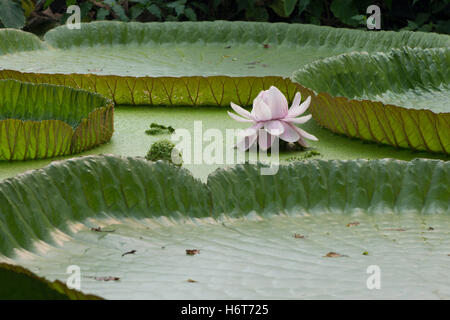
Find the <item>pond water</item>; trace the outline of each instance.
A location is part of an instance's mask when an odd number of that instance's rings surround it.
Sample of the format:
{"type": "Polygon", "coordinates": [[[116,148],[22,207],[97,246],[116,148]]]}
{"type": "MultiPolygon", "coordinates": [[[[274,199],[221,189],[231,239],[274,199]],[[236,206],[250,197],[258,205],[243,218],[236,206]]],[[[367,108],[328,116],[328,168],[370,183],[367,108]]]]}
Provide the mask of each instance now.
{"type": "MultiPolygon", "coordinates": [[[[58,160],[93,154],[112,154],[128,156],[145,156],[153,142],[163,138],[170,138],[169,135],[148,136],[145,132],[152,122],[171,126],[177,129],[183,128],[193,132],[195,121],[201,120],[203,133],[209,129],[219,129],[225,138],[226,129],[245,128],[249,125],[236,122],[227,115],[226,111],[231,109],[216,107],[138,107],[118,106],[115,112],[115,132],[110,142],[106,144],[81,154],[51,159],[17,162],[0,162],[0,179],[11,177],[28,170],[44,167],[54,160],[58,160]]],[[[318,137],[319,141],[310,143],[311,148],[319,153],[309,159],[352,159],[365,158],[369,159],[388,158],[396,158],[404,160],[409,160],[420,157],[450,160],[448,156],[403,150],[399,150],[392,147],[363,142],[334,134],[328,130],[317,125],[313,120],[309,121],[301,127],[318,137]]],[[[217,168],[228,166],[224,164],[192,164],[183,165],[192,172],[195,177],[205,180],[207,176],[217,168]]],[[[306,152],[294,151],[280,153],[280,162],[286,163],[293,158],[302,160],[306,152]]],[[[228,152],[235,153],[233,145],[224,144],[224,156],[228,152]]],[[[204,141],[203,146],[207,148],[208,142],[204,141]]],[[[194,144],[192,143],[192,154],[194,153],[194,144]]]]}

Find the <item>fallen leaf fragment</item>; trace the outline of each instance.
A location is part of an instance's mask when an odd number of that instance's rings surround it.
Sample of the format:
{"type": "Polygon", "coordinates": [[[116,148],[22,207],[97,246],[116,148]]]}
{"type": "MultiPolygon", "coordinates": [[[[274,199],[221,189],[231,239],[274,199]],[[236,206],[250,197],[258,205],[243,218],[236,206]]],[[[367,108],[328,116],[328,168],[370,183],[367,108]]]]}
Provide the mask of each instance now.
{"type": "Polygon", "coordinates": [[[196,249],[186,249],[186,255],[195,255],[200,253],[200,250],[196,249]]]}
{"type": "Polygon", "coordinates": [[[187,282],[194,283],[198,282],[197,281],[192,279],[188,279],[187,282]]]}
{"type": "Polygon", "coordinates": [[[132,250],[127,252],[126,252],[122,254],[122,257],[126,255],[133,254],[137,253],[136,252],[136,250],[132,250]]]}
{"type": "Polygon", "coordinates": [[[111,281],[118,281],[121,279],[118,277],[108,276],[105,276],[101,277],[89,277],[95,279],[97,281],[106,281],[104,282],[111,281]]]}
{"type": "Polygon", "coordinates": [[[346,255],[342,255],[335,252],[330,252],[328,253],[323,257],[335,258],[340,257],[349,257],[346,255]]]}
{"type": "Polygon", "coordinates": [[[361,224],[357,221],[353,222],[351,222],[346,225],[348,227],[358,226],[361,224]]]}
{"type": "Polygon", "coordinates": [[[100,232],[114,232],[117,230],[104,230],[100,227],[93,227],[92,226],[91,231],[100,232]]]}

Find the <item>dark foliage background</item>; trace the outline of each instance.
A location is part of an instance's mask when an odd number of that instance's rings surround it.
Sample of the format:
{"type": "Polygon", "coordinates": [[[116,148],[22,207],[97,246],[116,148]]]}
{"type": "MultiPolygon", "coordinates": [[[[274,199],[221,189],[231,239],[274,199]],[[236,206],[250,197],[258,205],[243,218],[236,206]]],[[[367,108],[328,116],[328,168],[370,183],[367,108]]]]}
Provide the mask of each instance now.
{"type": "Polygon", "coordinates": [[[64,24],[69,15],[65,12],[68,6],[76,4],[81,8],[82,21],[109,20],[134,21],[156,21],[237,20],[283,22],[292,22],[355,28],[366,28],[366,8],[373,3],[381,7],[382,30],[415,30],[429,32],[450,33],[450,0],[387,0],[383,1],[371,0],[209,0],[178,0],[174,1],[160,0],[86,0],[82,1],[68,0],[0,0],[0,27],[21,28],[39,34],[57,25],[64,24]]]}

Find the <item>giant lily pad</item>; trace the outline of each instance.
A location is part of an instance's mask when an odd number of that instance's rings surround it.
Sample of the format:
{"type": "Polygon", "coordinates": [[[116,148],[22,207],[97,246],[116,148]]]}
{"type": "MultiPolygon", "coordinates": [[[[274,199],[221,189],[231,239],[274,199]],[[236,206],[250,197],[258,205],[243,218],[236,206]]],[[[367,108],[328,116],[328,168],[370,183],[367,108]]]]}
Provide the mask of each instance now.
{"type": "Polygon", "coordinates": [[[111,101],[97,94],[81,90],[54,85],[23,83],[13,80],[0,80],[0,160],[17,160],[38,159],[71,154],[87,150],[106,142],[111,138],[113,131],[113,105],[111,101]]]}
{"type": "Polygon", "coordinates": [[[317,121],[334,132],[393,146],[435,152],[450,153],[450,47],[435,49],[395,49],[387,53],[351,53],[329,58],[309,64],[294,74],[293,79],[299,83],[303,93],[314,96],[311,111],[317,121]]]}
{"type": "Polygon", "coordinates": [[[208,105],[229,105],[230,100],[247,106],[260,90],[276,84],[291,100],[296,90],[289,78],[293,71],[314,60],[352,51],[384,51],[405,46],[424,48],[450,46],[450,36],[414,32],[372,32],[295,24],[235,22],[216,21],[218,22],[148,23],[97,22],[82,25],[80,30],[71,30],[64,26],[49,31],[42,42],[33,35],[19,31],[0,30],[1,45],[0,50],[0,77],[21,79],[25,81],[54,83],[93,90],[104,95],[121,104],[208,105]]]}
{"type": "Polygon", "coordinates": [[[228,170],[219,170],[209,177],[206,185],[195,179],[187,171],[164,163],[150,163],[143,159],[111,156],[91,156],[68,161],[54,162],[51,166],[0,182],[0,226],[2,239],[0,250],[4,260],[20,264],[49,279],[65,280],[67,265],[78,265],[81,269],[82,289],[109,298],[351,298],[448,298],[450,285],[445,275],[448,263],[449,232],[450,162],[428,160],[400,161],[396,160],[358,161],[310,161],[280,167],[275,176],[260,176],[260,166],[244,165],[228,170]],[[374,265],[381,271],[381,290],[367,290],[368,267],[374,265]],[[117,277],[120,281],[100,281],[110,276],[117,277]],[[186,255],[186,249],[200,250],[194,255],[186,255]]]}

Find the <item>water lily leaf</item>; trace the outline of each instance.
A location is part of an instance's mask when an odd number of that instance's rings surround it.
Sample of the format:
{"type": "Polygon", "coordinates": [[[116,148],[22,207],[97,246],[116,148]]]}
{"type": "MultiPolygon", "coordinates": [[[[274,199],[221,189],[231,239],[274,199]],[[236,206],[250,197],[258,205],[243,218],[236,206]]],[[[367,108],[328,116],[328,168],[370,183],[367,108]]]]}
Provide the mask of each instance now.
{"type": "Polygon", "coordinates": [[[0,299],[5,300],[78,300],[100,300],[100,297],[93,295],[88,295],[76,290],[68,288],[66,284],[58,280],[51,282],[43,278],[20,266],[4,263],[0,263],[0,299]]]}
{"type": "MultiPolygon", "coordinates": [[[[318,59],[353,51],[384,51],[405,46],[414,47],[442,47],[450,45],[450,36],[415,32],[372,32],[295,24],[239,22],[196,22],[132,23],[99,21],[81,25],[81,30],[71,30],[64,26],[58,27],[48,32],[40,44],[41,50],[22,51],[10,48],[10,38],[17,38],[17,33],[13,34],[0,30],[0,42],[4,47],[0,53],[12,51],[16,53],[0,55],[0,78],[11,78],[32,82],[45,82],[92,90],[106,96],[118,104],[213,105],[228,106],[231,101],[245,105],[250,104],[259,91],[274,85],[281,89],[291,102],[296,89],[289,78],[294,70],[318,59]],[[261,61],[250,68],[247,64],[254,61],[261,61]]],[[[35,37],[26,33],[18,38],[29,38],[37,41],[35,37]]]]}
{"type": "Polygon", "coordinates": [[[48,50],[48,45],[44,42],[43,42],[34,34],[14,29],[0,29],[0,54],[3,55],[14,53],[24,52],[36,50],[48,50]]]}
{"type": "Polygon", "coordinates": [[[448,102],[450,98],[450,48],[424,49],[393,49],[388,53],[352,53],[330,58],[315,62],[294,73],[293,80],[301,84],[301,89],[305,95],[314,94],[310,110],[317,122],[334,132],[397,147],[450,154],[450,108],[448,102]]]}
{"type": "Polygon", "coordinates": [[[240,165],[232,169],[215,171],[205,184],[193,178],[187,170],[164,163],[152,163],[140,158],[109,156],[91,156],[53,163],[45,168],[0,182],[0,252],[2,258],[35,270],[50,279],[66,280],[65,271],[68,265],[79,265],[81,272],[81,289],[108,298],[284,298],[307,298],[364,297],[391,298],[446,297],[450,282],[440,275],[447,271],[448,238],[445,232],[433,232],[433,238],[424,239],[423,234],[429,225],[448,226],[450,188],[450,162],[430,160],[416,160],[409,162],[395,160],[311,161],[282,166],[275,176],[260,176],[260,165],[240,165]],[[369,265],[379,265],[383,274],[381,291],[365,290],[366,270],[369,265]],[[91,229],[92,224],[113,227],[117,230],[100,239],[91,229]],[[139,254],[131,256],[133,263],[125,263],[121,254],[133,247],[139,254]],[[345,224],[357,217],[361,225],[350,230],[345,224]],[[323,258],[330,251],[347,258],[343,259],[323,258]],[[387,232],[383,230],[401,225],[405,232],[387,232]],[[293,237],[293,233],[309,235],[303,241],[293,237]],[[193,259],[185,250],[201,250],[193,259]],[[196,279],[196,286],[188,286],[185,279],[196,279]],[[115,277],[121,281],[102,281],[108,277],[115,277]],[[332,279],[341,279],[331,288],[332,279]]]}
{"type": "Polygon", "coordinates": [[[90,149],[109,140],[113,131],[113,105],[111,101],[100,96],[86,91],[53,85],[41,84],[22,83],[15,80],[0,80],[0,160],[16,160],[39,159],[71,154],[90,149]]]}

